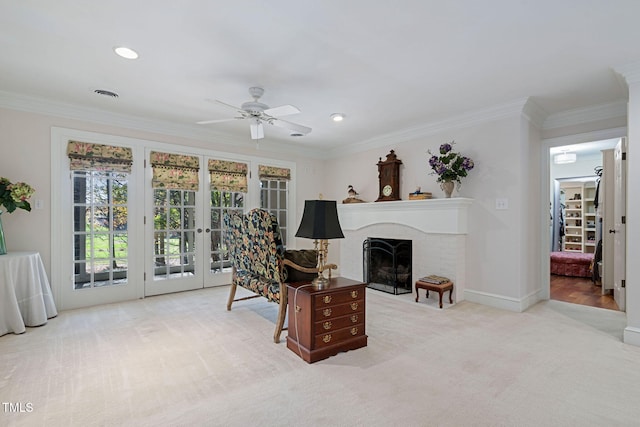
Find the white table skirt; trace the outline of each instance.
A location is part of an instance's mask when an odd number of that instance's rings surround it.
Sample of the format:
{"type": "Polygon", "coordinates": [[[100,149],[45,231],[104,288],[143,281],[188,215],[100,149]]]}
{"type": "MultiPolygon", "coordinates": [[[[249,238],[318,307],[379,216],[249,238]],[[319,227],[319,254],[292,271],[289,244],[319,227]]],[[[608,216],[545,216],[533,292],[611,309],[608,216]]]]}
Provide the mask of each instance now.
{"type": "Polygon", "coordinates": [[[46,273],[40,256],[38,252],[12,252],[0,256],[0,336],[12,332],[17,334],[24,333],[27,326],[39,326],[47,323],[48,319],[57,316],[57,312],[46,273]]]}

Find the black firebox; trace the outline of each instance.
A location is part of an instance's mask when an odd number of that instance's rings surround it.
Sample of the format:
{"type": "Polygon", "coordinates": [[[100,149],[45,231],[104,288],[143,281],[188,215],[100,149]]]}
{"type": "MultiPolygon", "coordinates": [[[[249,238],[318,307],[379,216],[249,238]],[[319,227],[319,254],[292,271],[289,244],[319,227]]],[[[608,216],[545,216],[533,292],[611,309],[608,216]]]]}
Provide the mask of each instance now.
{"type": "Polygon", "coordinates": [[[398,295],[412,292],[412,273],[411,269],[412,263],[412,240],[389,239],[368,237],[363,243],[363,272],[364,280],[370,288],[398,295]]]}

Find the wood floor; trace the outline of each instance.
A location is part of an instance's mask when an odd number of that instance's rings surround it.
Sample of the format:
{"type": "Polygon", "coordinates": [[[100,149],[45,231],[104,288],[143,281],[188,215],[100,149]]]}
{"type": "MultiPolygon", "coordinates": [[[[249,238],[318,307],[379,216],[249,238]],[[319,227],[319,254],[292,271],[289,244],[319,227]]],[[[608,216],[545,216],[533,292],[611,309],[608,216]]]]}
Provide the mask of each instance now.
{"type": "Polygon", "coordinates": [[[550,277],[550,295],[552,300],[557,300],[577,304],[614,310],[619,310],[612,294],[602,295],[601,287],[596,285],[588,278],[584,278],[561,276],[552,274],[550,277]]]}

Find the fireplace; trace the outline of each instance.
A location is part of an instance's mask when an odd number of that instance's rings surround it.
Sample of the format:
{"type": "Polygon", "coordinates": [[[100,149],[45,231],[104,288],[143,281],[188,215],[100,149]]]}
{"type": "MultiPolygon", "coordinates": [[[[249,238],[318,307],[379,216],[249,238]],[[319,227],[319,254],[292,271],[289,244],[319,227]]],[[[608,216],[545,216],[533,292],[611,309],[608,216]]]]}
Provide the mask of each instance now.
{"type": "Polygon", "coordinates": [[[398,295],[412,292],[412,240],[406,240],[368,237],[363,243],[363,272],[364,280],[370,288],[398,295]]]}
{"type": "Polygon", "coordinates": [[[455,284],[453,295],[454,301],[459,302],[465,299],[466,288],[468,216],[473,201],[466,198],[457,197],[425,200],[406,200],[390,202],[350,203],[337,205],[340,222],[345,238],[339,241],[340,253],[339,276],[355,280],[363,280],[363,242],[370,236],[392,239],[406,239],[412,241],[412,280],[432,274],[437,274],[450,278],[455,284]]]}

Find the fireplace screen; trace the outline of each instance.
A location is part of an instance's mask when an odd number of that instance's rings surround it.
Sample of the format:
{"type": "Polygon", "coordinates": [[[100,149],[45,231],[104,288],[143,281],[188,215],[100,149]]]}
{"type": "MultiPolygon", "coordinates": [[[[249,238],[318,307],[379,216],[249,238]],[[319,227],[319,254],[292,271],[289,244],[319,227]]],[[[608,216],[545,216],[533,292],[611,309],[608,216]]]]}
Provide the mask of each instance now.
{"type": "Polygon", "coordinates": [[[368,237],[363,244],[363,258],[364,280],[368,287],[397,295],[412,292],[412,275],[411,271],[412,259],[412,240],[406,240],[374,238],[368,237]]]}

